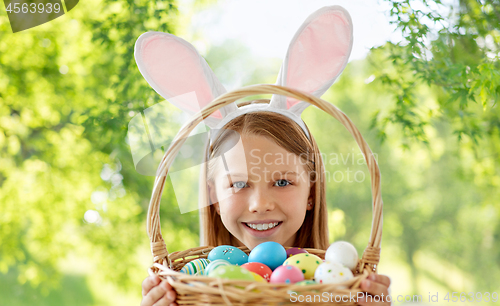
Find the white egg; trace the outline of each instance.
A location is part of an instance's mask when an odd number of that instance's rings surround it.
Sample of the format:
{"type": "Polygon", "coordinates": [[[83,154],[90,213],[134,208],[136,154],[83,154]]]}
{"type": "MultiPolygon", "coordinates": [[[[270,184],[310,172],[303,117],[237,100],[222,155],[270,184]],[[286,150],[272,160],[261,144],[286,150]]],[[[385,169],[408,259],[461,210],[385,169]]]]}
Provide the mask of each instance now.
{"type": "Polygon", "coordinates": [[[352,271],[354,271],[358,263],[358,255],[357,251],[353,245],[347,242],[343,241],[339,241],[331,244],[327,250],[325,254],[325,260],[332,262],[337,262],[347,267],[352,271]]]}
{"type": "Polygon", "coordinates": [[[318,266],[314,274],[314,278],[317,283],[326,284],[330,284],[341,283],[353,278],[352,272],[346,267],[336,262],[332,262],[326,261],[318,266]]]}

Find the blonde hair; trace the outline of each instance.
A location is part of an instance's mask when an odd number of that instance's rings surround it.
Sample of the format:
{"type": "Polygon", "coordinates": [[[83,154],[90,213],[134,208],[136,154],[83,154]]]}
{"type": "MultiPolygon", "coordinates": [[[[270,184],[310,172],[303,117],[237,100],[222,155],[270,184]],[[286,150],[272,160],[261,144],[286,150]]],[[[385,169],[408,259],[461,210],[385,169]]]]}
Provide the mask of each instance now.
{"type": "MultiPolygon", "coordinates": [[[[309,140],[300,126],[288,117],[276,113],[264,111],[255,111],[237,117],[224,126],[224,130],[217,137],[211,147],[206,145],[204,161],[206,167],[202,167],[200,175],[200,196],[199,200],[200,214],[200,244],[204,246],[235,245],[235,238],[225,227],[214,206],[210,201],[207,182],[213,179],[216,158],[211,158],[221,150],[222,145],[228,138],[232,131],[238,132],[241,137],[248,135],[264,136],[288,151],[301,157],[310,156],[305,165],[310,175],[310,179],[313,184],[311,188],[312,199],[314,204],[313,209],[307,211],[304,222],[297,233],[294,246],[305,248],[327,249],[329,245],[328,230],[328,220],[327,216],[325,175],[323,163],[319,149],[312,135],[307,127],[311,140],[309,140]],[[208,161],[206,155],[211,155],[208,161]]],[[[239,107],[250,103],[270,103],[267,98],[238,104],[239,107]]]]}

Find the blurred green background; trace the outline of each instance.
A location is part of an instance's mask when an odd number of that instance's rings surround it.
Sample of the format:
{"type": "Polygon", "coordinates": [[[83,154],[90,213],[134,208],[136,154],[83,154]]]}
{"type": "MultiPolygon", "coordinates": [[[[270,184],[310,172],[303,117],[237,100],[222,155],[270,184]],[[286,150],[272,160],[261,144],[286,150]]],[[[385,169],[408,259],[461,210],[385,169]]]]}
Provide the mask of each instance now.
{"type": "MultiPolygon", "coordinates": [[[[119,0],[115,1],[85,0],[66,15],[36,28],[12,34],[5,10],[0,10],[0,305],[140,305],[141,284],[152,261],[146,230],[146,216],[154,178],[137,174],[126,139],[128,123],[134,115],[164,100],[146,83],[137,68],[133,56],[133,46],[138,36],[147,30],[164,31],[179,35],[185,32],[195,12],[217,5],[217,1],[196,1],[185,3],[181,13],[178,1],[119,0]]],[[[447,292],[500,292],[500,157],[500,114],[497,102],[500,96],[500,2],[493,0],[462,0],[443,4],[439,1],[381,1],[388,8],[386,13],[403,37],[402,41],[372,48],[365,59],[350,62],[341,77],[322,98],[338,106],[352,119],[376,154],[382,173],[384,208],[384,226],[380,272],[392,277],[392,296],[420,294],[426,302],[429,294],[439,292],[440,304],[486,305],[494,303],[448,303],[442,300],[447,292]],[[443,15],[441,6],[451,8],[450,15],[443,15]]],[[[330,240],[349,240],[362,252],[368,241],[371,218],[369,177],[356,145],[344,127],[316,108],[310,107],[301,115],[314,134],[323,153],[329,175],[327,197],[330,213],[330,240]]],[[[282,59],[261,61],[236,40],[229,40],[201,52],[223,83],[231,83],[235,67],[252,72],[241,81],[242,85],[274,83],[282,59]]],[[[198,212],[179,214],[171,184],[167,180],[161,208],[162,229],[169,252],[198,246],[198,212]]],[[[175,134],[181,124],[175,123],[171,132],[175,134]]],[[[178,114],[173,106],[172,118],[178,114]]]]}

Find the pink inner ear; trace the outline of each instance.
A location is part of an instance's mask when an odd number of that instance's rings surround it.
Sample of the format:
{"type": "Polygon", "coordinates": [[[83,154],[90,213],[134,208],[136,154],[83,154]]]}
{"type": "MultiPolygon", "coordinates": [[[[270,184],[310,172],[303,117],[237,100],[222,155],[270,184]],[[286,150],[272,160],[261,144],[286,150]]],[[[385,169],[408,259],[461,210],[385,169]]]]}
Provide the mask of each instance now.
{"type": "MultiPolygon", "coordinates": [[[[351,31],[348,22],[341,16],[342,12],[334,11],[320,16],[312,22],[305,28],[291,47],[289,52],[287,77],[286,82],[287,86],[301,90],[310,93],[314,92],[333,79],[340,73],[349,55],[349,51],[351,38],[351,31]]],[[[287,98],[287,109],[299,102],[298,100],[291,98],[287,98]]]]}
{"type": "MultiPolygon", "coordinates": [[[[156,90],[166,99],[194,91],[198,99],[198,103],[195,101],[186,101],[181,105],[175,105],[181,109],[193,112],[197,112],[213,100],[212,90],[202,69],[202,60],[195,51],[170,37],[161,36],[157,36],[148,41],[144,47],[143,52],[143,62],[145,66],[146,72],[156,84],[156,90]]],[[[210,116],[218,119],[222,119],[222,113],[218,110],[210,116]]]]}

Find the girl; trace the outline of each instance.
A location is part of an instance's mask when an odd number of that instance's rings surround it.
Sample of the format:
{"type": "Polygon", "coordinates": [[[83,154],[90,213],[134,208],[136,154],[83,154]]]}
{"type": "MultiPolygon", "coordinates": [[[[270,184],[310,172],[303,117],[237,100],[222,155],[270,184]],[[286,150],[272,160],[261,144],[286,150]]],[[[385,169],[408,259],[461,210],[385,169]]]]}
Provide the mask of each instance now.
{"type": "MultiPolygon", "coordinates": [[[[252,112],[238,117],[229,123],[213,146],[210,156],[216,155],[219,150],[224,150],[224,136],[235,137],[230,131],[236,131],[241,137],[245,153],[246,163],[240,167],[234,162],[242,159],[240,155],[231,150],[224,154],[228,165],[236,165],[228,170],[232,172],[248,172],[248,176],[241,179],[234,175],[230,175],[230,179],[225,179],[226,172],[220,160],[212,159],[207,163],[207,178],[209,198],[212,205],[205,207],[202,212],[202,229],[205,234],[203,245],[224,245],[246,246],[251,249],[264,241],[274,241],[286,246],[295,246],[325,249],[329,246],[327,220],[327,210],[325,196],[325,180],[316,178],[317,172],[323,177],[323,165],[319,150],[313,137],[310,142],[300,127],[292,120],[282,115],[269,112],[252,112]],[[279,223],[270,229],[254,230],[249,225],[279,223]],[[311,160],[305,160],[303,156],[311,156],[311,160]],[[233,195],[227,196],[237,189],[233,195]],[[218,202],[217,198],[225,198],[218,202]]],[[[143,283],[143,300],[141,306],[175,305],[175,292],[165,280],[160,284],[158,276],[149,276],[143,283]]],[[[378,274],[374,280],[362,282],[362,289],[373,295],[388,294],[387,290],[390,283],[388,277],[378,274]]],[[[381,303],[361,303],[361,305],[385,305],[381,303]]]]}
{"type": "MultiPolygon", "coordinates": [[[[271,100],[226,105],[206,118],[203,122],[212,128],[211,135],[206,147],[205,162],[200,178],[201,190],[200,199],[201,245],[223,245],[246,246],[250,249],[265,241],[275,241],[285,246],[308,247],[326,250],[329,245],[325,191],[324,167],[318,147],[306,124],[300,119],[300,114],[309,104],[305,102],[274,95],[271,100]]],[[[293,38],[278,77],[278,85],[288,86],[320,96],[330,87],[346,65],[352,46],[352,24],[348,13],[342,7],[332,6],[320,9],[307,18],[293,38]]],[[[135,55],[140,71],[156,91],[172,103],[190,114],[198,111],[225,91],[204,60],[189,43],[170,34],[149,32],[141,35],[136,44],[135,55]],[[194,102],[185,95],[181,98],[176,97],[191,90],[197,94],[194,102]]],[[[156,274],[145,279],[142,285],[142,306],[175,305],[176,293],[166,281],[161,282],[156,274]]],[[[387,276],[373,275],[371,279],[364,280],[360,288],[372,295],[387,296],[390,281],[387,276]]],[[[362,305],[391,305],[387,302],[376,303],[357,300],[362,305]]]]}

